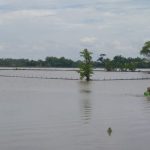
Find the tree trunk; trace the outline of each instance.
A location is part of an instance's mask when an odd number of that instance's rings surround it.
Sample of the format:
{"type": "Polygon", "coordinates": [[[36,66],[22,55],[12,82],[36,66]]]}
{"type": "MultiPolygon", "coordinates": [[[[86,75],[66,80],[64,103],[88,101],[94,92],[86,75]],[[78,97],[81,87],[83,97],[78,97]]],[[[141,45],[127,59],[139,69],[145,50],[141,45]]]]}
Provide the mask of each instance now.
{"type": "Polygon", "coordinates": [[[86,81],[89,81],[90,79],[90,77],[88,75],[86,78],[86,81]]]}

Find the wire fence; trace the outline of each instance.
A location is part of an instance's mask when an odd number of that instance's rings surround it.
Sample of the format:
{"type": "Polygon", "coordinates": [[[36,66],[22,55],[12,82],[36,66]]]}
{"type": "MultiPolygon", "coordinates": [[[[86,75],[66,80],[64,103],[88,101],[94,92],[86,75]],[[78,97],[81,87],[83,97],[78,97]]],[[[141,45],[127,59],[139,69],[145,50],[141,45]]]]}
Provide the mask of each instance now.
{"type": "MultiPolygon", "coordinates": [[[[35,76],[20,75],[6,75],[0,74],[0,78],[1,77],[9,78],[7,77],[12,78],[27,78],[32,79],[30,78],[35,79],[46,79],[49,80],[47,79],[51,80],[49,79],[53,80],[51,79],[56,80],[81,80],[78,78],[70,78],[66,77],[68,78],[60,77],[49,77],[35,76]]],[[[91,79],[91,81],[110,81],[125,80],[150,80],[150,77],[135,77],[133,78],[110,78],[96,79],[91,79]]]]}

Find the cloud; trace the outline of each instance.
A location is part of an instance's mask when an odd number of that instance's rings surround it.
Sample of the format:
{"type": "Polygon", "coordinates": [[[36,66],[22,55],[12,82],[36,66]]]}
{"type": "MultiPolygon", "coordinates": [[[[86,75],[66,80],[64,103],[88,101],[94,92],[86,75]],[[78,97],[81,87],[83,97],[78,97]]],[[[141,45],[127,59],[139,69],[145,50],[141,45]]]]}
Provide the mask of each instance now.
{"type": "Polygon", "coordinates": [[[1,56],[29,57],[33,58],[38,57],[43,57],[47,55],[53,55],[58,56],[63,55],[71,58],[75,58],[81,49],[90,47],[90,49],[103,50],[110,56],[115,55],[120,53],[125,55],[136,56],[141,46],[146,40],[150,39],[150,33],[149,35],[150,27],[149,28],[150,20],[150,1],[145,0],[141,1],[127,0],[92,0],[94,1],[87,0],[85,3],[85,0],[37,0],[0,0],[0,43],[1,56]]]}
{"type": "Polygon", "coordinates": [[[86,46],[91,46],[95,44],[97,40],[97,38],[95,37],[82,37],[84,38],[80,39],[81,44],[82,44],[86,46]]]}
{"type": "Polygon", "coordinates": [[[0,43],[0,50],[1,52],[5,50],[4,49],[7,47],[2,43],[0,43]]]}
{"type": "Polygon", "coordinates": [[[30,18],[39,17],[45,17],[54,16],[57,14],[53,11],[49,10],[41,10],[43,9],[39,10],[34,10],[34,9],[32,10],[20,10],[10,11],[4,12],[0,12],[0,22],[2,23],[6,21],[10,21],[18,19],[30,18]]]}

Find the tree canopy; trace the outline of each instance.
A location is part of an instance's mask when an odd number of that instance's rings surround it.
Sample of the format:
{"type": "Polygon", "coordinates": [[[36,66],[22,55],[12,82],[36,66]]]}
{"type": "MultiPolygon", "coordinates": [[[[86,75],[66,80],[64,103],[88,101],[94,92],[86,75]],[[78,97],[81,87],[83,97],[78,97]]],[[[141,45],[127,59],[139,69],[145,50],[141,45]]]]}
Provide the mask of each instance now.
{"type": "MultiPolygon", "coordinates": [[[[59,57],[61,58],[49,56],[44,59],[45,60],[40,59],[38,60],[20,59],[4,58],[0,58],[0,67],[46,67],[71,68],[78,68],[81,63],[81,60],[74,60],[68,59],[64,57],[59,57]]],[[[129,57],[127,58],[120,55],[115,56],[113,59],[108,58],[105,56],[100,55],[100,59],[96,60],[97,61],[92,61],[92,64],[94,68],[108,68],[105,70],[114,70],[117,68],[120,70],[131,70],[131,67],[136,68],[150,68],[150,61],[148,61],[144,58],[138,58],[140,57],[133,58],[129,57]],[[129,68],[130,66],[130,69],[127,68],[129,68]]]]}
{"type": "Polygon", "coordinates": [[[84,49],[84,50],[80,52],[80,55],[83,59],[83,61],[81,61],[79,73],[80,73],[80,79],[83,80],[81,79],[86,78],[86,81],[89,81],[91,76],[92,76],[93,72],[92,58],[91,54],[92,56],[92,52],[88,51],[88,49],[84,49]]]}
{"type": "Polygon", "coordinates": [[[142,48],[140,52],[141,55],[148,57],[150,57],[150,41],[146,41],[148,42],[145,42],[143,47],[142,48]]]}

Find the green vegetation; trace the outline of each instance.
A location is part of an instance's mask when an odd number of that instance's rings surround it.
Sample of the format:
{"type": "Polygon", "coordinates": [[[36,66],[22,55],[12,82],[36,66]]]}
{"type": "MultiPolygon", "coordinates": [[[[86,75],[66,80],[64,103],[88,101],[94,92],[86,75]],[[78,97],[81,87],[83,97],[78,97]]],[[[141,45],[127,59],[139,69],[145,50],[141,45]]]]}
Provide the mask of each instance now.
{"type": "Polygon", "coordinates": [[[143,46],[141,51],[140,52],[141,55],[148,57],[150,57],[150,41],[148,41],[144,43],[144,46],[143,46]]]}
{"type": "Polygon", "coordinates": [[[66,68],[64,67],[71,68],[78,67],[80,63],[80,61],[74,61],[70,59],[67,59],[63,57],[58,58],[56,57],[46,57],[45,60],[37,60],[21,59],[12,59],[8,58],[4,59],[0,59],[0,67],[59,67],[64,68],[62,67],[66,68]]]}
{"type": "Polygon", "coordinates": [[[84,50],[80,52],[80,55],[83,59],[83,61],[81,61],[79,73],[80,73],[80,77],[81,81],[85,76],[87,82],[88,80],[89,82],[91,75],[92,77],[93,72],[92,59],[92,55],[91,57],[92,53],[89,51],[87,50],[89,49],[84,49],[84,50]]]}
{"type": "Polygon", "coordinates": [[[144,92],[144,96],[150,96],[150,87],[148,87],[146,92],[144,92]]]}
{"type": "Polygon", "coordinates": [[[72,68],[70,67],[75,67],[80,63],[78,62],[74,62],[73,60],[64,58],[64,57],[57,58],[55,57],[46,57],[45,60],[45,64],[43,64],[47,67],[67,67],[72,68]]]}
{"type": "MultiPolygon", "coordinates": [[[[2,59],[1,57],[0,62],[0,67],[50,67],[73,68],[78,68],[81,62],[80,60],[76,61],[62,57],[59,58],[55,57],[46,57],[45,60],[38,60],[20,59],[9,59],[11,58],[2,59]]],[[[105,58],[106,56],[102,59],[97,61],[93,61],[93,67],[96,68],[106,68],[106,70],[111,71],[116,70],[117,67],[120,71],[126,70],[134,70],[135,66],[137,68],[150,68],[150,61],[148,61],[144,58],[138,58],[140,57],[134,58],[130,58],[132,57],[126,58],[120,55],[117,56],[116,55],[113,59],[105,58]],[[133,69],[132,68],[133,66],[133,69]]]]}
{"type": "Polygon", "coordinates": [[[144,68],[145,65],[146,67],[145,60],[146,59],[136,58],[126,58],[120,55],[116,56],[112,59],[107,58],[103,58],[107,55],[100,55],[99,59],[98,60],[102,65],[103,63],[104,68],[108,71],[135,71],[137,67],[138,68],[144,68]]]}
{"type": "Polygon", "coordinates": [[[150,92],[146,91],[145,93],[144,91],[144,96],[150,96],[150,92]]]}
{"type": "MultiPolygon", "coordinates": [[[[127,58],[120,55],[115,56],[113,59],[108,58],[107,59],[106,54],[102,53],[96,61],[92,61],[92,57],[90,56],[93,54],[86,49],[84,49],[81,53],[81,57],[85,58],[84,59],[84,61],[79,61],[81,60],[74,61],[70,59],[68,59],[64,57],[60,57],[60,58],[49,56],[44,59],[46,60],[36,60],[22,59],[0,58],[0,67],[47,67],[73,68],[78,68],[80,65],[80,72],[81,78],[87,77],[88,78],[87,76],[88,72],[91,76],[92,72],[92,66],[95,68],[104,68],[108,71],[135,71],[137,67],[138,68],[150,68],[150,61],[149,61],[145,58],[138,58],[140,57],[133,58],[129,57],[127,58]],[[86,70],[86,73],[82,71],[82,70],[86,70]],[[90,68],[89,70],[86,68],[90,68]]],[[[146,41],[140,52],[140,54],[147,57],[148,58],[150,58],[150,41],[146,41]]]]}

